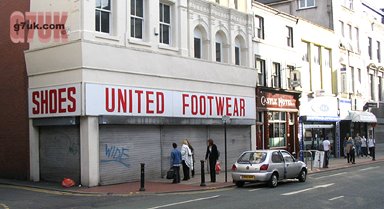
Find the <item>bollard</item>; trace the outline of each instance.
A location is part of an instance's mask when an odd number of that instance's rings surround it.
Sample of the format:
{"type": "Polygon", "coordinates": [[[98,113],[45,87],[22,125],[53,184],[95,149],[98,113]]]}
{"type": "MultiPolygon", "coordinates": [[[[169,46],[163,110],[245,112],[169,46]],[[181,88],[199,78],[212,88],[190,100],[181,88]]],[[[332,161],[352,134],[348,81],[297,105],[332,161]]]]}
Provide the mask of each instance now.
{"type": "Polygon", "coordinates": [[[205,178],[204,165],[204,160],[200,160],[201,164],[201,182],[200,186],[206,186],[205,182],[205,178]]]}
{"type": "Polygon", "coordinates": [[[141,163],[141,186],[139,190],[140,191],[145,191],[144,184],[144,178],[145,177],[144,173],[145,175],[144,170],[145,163],[141,163]]]}

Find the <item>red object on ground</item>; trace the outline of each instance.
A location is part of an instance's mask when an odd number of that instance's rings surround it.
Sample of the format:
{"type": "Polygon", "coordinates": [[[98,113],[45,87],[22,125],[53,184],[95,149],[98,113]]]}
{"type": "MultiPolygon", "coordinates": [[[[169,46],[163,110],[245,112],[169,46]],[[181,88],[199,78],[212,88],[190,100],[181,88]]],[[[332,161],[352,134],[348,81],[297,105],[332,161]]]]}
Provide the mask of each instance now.
{"type": "Polygon", "coordinates": [[[71,187],[75,185],[75,183],[72,179],[66,178],[64,178],[62,182],[62,186],[67,188],[71,187]]]}

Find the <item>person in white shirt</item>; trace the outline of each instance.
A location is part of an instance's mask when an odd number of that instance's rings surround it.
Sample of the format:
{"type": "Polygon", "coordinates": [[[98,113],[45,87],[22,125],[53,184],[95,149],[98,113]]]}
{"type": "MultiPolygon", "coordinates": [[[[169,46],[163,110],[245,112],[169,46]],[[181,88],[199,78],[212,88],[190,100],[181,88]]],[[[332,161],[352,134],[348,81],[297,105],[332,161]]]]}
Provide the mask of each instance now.
{"type": "Polygon", "coordinates": [[[328,137],[326,137],[324,141],[323,139],[323,148],[325,153],[324,162],[324,168],[328,168],[329,160],[329,152],[331,149],[331,145],[329,139],[328,141],[328,137]]]}
{"type": "Polygon", "coordinates": [[[371,156],[373,161],[375,161],[375,140],[371,134],[368,139],[368,146],[370,153],[371,156]]]}
{"type": "Polygon", "coordinates": [[[365,157],[368,157],[367,138],[366,140],[365,136],[362,136],[361,141],[361,156],[362,158],[365,154],[365,157]]]}

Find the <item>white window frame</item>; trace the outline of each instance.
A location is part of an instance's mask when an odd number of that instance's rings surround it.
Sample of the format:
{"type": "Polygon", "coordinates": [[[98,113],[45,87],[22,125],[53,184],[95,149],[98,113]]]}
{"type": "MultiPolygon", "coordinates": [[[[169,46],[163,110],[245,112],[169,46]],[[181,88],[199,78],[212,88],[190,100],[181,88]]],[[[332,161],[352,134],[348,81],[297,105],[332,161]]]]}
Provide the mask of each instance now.
{"type": "Polygon", "coordinates": [[[287,30],[287,46],[292,48],[294,47],[293,44],[293,28],[289,26],[286,26],[287,30]]]}
{"type": "Polygon", "coordinates": [[[254,25],[255,23],[255,37],[259,38],[260,39],[264,39],[264,18],[260,16],[257,15],[256,14],[254,19],[255,21],[254,25]]]}
{"type": "Polygon", "coordinates": [[[298,8],[301,9],[311,8],[316,7],[316,0],[298,0],[298,8]],[[310,6],[309,1],[313,1],[313,4],[311,5],[310,6]]]}
{"type": "Polygon", "coordinates": [[[135,14],[132,14],[132,7],[130,13],[130,18],[131,26],[130,24],[131,30],[130,38],[131,36],[131,38],[144,40],[145,32],[145,7],[146,1],[144,0],[131,0],[131,8],[132,6],[132,2],[135,2],[135,6],[137,1],[142,1],[142,7],[143,12],[142,13],[142,17],[138,16],[137,17],[136,6],[135,9],[135,14]],[[133,27],[132,25],[132,21],[138,19],[136,20],[141,20],[141,37],[137,36],[136,35],[136,28],[135,23],[133,27]]]}
{"type": "Polygon", "coordinates": [[[258,76],[258,85],[261,86],[266,86],[266,64],[265,60],[261,59],[257,57],[255,59],[255,66],[258,76]]]}
{"type": "Polygon", "coordinates": [[[169,7],[169,23],[165,22],[164,21],[164,9],[160,10],[162,9],[159,9],[159,42],[162,44],[169,45],[170,47],[173,43],[172,42],[172,33],[173,29],[172,24],[172,13],[173,5],[166,3],[160,1],[159,4],[159,8],[167,6],[169,7]],[[168,27],[168,42],[170,43],[164,43],[164,40],[163,27],[168,27]],[[160,12],[161,11],[163,11],[163,14],[160,12]]]}
{"type": "Polygon", "coordinates": [[[109,34],[111,33],[112,19],[112,0],[110,0],[108,1],[109,5],[109,10],[103,8],[103,0],[96,0],[95,3],[95,31],[102,33],[106,33],[109,34]],[[108,20],[109,18],[108,27],[108,31],[101,31],[102,27],[101,22],[102,24],[102,13],[108,13],[108,20]],[[96,20],[96,17],[98,12],[100,12],[99,20],[96,20]],[[99,23],[99,29],[98,31],[96,27],[97,23],[96,21],[100,22],[99,23]],[[100,1],[100,8],[97,8],[97,1],[100,1]]]}

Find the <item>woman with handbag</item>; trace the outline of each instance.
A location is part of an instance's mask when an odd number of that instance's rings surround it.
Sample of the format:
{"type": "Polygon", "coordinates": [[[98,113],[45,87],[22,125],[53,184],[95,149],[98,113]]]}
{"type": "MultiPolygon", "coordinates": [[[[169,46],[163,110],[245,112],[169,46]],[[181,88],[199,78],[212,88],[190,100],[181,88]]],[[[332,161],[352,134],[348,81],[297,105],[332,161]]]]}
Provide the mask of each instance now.
{"type": "Polygon", "coordinates": [[[184,176],[183,181],[189,180],[190,178],[190,168],[192,171],[193,167],[192,153],[188,145],[188,143],[186,139],[184,141],[183,139],[183,144],[181,148],[182,163],[183,167],[183,172],[184,176]]]}
{"type": "Polygon", "coordinates": [[[219,153],[216,145],[214,144],[212,139],[209,139],[206,153],[205,160],[209,159],[209,166],[211,182],[216,182],[216,171],[215,166],[216,168],[216,163],[219,157],[219,153]]]}
{"type": "Polygon", "coordinates": [[[170,163],[171,165],[171,170],[172,168],[174,172],[173,181],[172,183],[180,183],[180,168],[182,159],[181,154],[181,153],[177,148],[177,144],[175,143],[172,144],[173,148],[173,149],[171,153],[170,163]]]}

